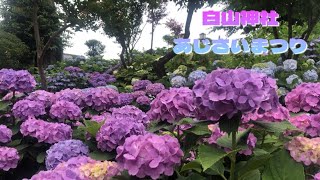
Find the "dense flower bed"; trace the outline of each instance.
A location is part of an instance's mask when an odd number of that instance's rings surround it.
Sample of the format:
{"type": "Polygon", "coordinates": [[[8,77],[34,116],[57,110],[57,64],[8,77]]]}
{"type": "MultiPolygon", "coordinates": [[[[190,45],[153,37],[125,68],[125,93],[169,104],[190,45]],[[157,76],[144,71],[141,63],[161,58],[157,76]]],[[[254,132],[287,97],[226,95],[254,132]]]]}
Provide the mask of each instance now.
{"type": "MultiPolygon", "coordinates": [[[[278,95],[279,91],[275,79],[260,69],[250,70],[241,68],[237,69],[220,69],[207,73],[201,70],[191,72],[188,77],[176,76],[171,78],[172,87],[167,87],[162,83],[145,80],[134,81],[126,90],[108,84],[116,80],[110,74],[92,72],[88,74],[78,67],[68,67],[63,70],[71,74],[85,74],[90,85],[86,87],[55,89],[50,92],[36,89],[35,78],[26,71],[17,71],[6,69],[0,70],[0,93],[3,97],[0,103],[0,172],[6,177],[13,177],[16,172],[25,178],[33,180],[44,179],[68,179],[91,180],[110,179],[116,175],[123,180],[131,177],[153,179],[229,179],[257,179],[271,177],[276,180],[286,176],[290,179],[319,179],[320,153],[320,120],[319,107],[320,97],[318,91],[320,83],[303,83],[284,96],[285,104],[281,104],[278,95]],[[35,169],[25,172],[26,162],[35,169]],[[275,164],[283,169],[275,169],[275,164]]],[[[292,72],[297,68],[294,59],[283,62],[285,71],[292,72]]],[[[268,70],[274,70],[276,66],[268,63],[268,70]]],[[[304,76],[313,76],[311,71],[304,76]]]]}

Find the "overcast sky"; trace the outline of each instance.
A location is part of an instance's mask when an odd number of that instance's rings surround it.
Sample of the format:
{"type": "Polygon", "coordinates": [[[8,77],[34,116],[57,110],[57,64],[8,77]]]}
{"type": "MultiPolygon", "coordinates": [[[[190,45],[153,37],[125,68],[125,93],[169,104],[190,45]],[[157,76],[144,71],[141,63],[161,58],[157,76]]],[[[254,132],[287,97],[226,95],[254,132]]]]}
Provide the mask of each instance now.
{"type": "MultiPolygon", "coordinates": [[[[84,42],[91,39],[96,39],[102,42],[106,47],[104,58],[109,59],[118,59],[121,51],[121,46],[116,43],[115,39],[111,39],[106,36],[102,30],[95,31],[97,32],[90,31],[76,32],[69,41],[71,46],[66,48],[64,52],[65,53],[80,55],[85,55],[88,49],[84,42]]],[[[180,23],[185,24],[186,19],[187,15],[187,9],[182,9],[178,10],[178,8],[173,2],[169,2],[167,8],[168,16],[161,21],[162,24],[158,26],[155,31],[154,44],[154,48],[160,47],[164,47],[168,45],[162,40],[163,35],[170,34],[170,31],[166,28],[164,24],[167,19],[173,18],[180,23]]],[[[221,10],[220,6],[217,5],[211,8],[201,9],[194,13],[190,30],[191,32],[190,39],[194,39],[199,38],[199,33],[206,33],[208,37],[212,39],[217,39],[219,36],[223,38],[227,35],[223,30],[213,33],[209,34],[210,30],[208,26],[202,26],[202,12],[209,9],[212,10],[221,10]]],[[[150,49],[151,37],[151,25],[147,24],[142,33],[142,36],[135,49],[142,50],[146,50],[150,49]]],[[[240,38],[239,34],[230,37],[233,39],[240,38]]]]}

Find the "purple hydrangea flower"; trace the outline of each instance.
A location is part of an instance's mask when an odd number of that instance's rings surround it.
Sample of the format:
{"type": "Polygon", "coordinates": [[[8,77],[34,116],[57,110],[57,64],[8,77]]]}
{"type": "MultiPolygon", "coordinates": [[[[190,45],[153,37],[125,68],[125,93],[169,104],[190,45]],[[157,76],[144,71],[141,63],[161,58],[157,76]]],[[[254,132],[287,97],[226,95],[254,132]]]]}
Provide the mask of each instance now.
{"type": "Polygon", "coordinates": [[[139,81],[135,81],[133,84],[133,90],[136,91],[145,91],[147,86],[151,84],[152,84],[152,82],[148,80],[137,80],[139,81]]]}
{"type": "Polygon", "coordinates": [[[141,96],[145,96],[146,94],[146,92],[144,91],[135,91],[131,93],[133,95],[134,99],[136,99],[141,96]]]}
{"type": "Polygon", "coordinates": [[[230,118],[235,114],[241,112],[242,114],[251,113],[255,111],[260,114],[277,108],[279,102],[276,91],[276,81],[263,74],[257,73],[241,68],[232,70],[226,69],[218,69],[207,75],[207,77],[203,80],[198,80],[193,88],[196,97],[197,113],[198,119],[218,120],[221,116],[226,115],[230,118]]]}
{"type": "Polygon", "coordinates": [[[155,84],[151,84],[147,85],[146,90],[147,93],[151,95],[155,96],[161,92],[161,91],[165,89],[165,86],[163,84],[159,83],[153,83],[155,84]]]}
{"type": "Polygon", "coordinates": [[[0,91],[9,91],[30,92],[35,88],[36,84],[35,78],[27,71],[25,70],[21,70],[17,71],[10,69],[1,69],[0,72],[0,91]]]}
{"type": "Polygon", "coordinates": [[[149,176],[153,179],[157,179],[163,174],[167,176],[173,176],[175,165],[180,165],[181,159],[184,155],[182,150],[180,149],[180,145],[177,139],[172,137],[168,135],[160,136],[153,134],[147,134],[145,135],[135,135],[128,137],[123,145],[117,148],[117,154],[116,159],[120,167],[128,170],[129,174],[135,176],[139,178],[143,178],[149,176]]]}
{"type": "Polygon", "coordinates": [[[67,66],[69,67],[65,67],[64,70],[69,72],[72,73],[83,72],[83,70],[81,68],[72,66],[67,66]]]}
{"type": "Polygon", "coordinates": [[[132,103],[134,99],[133,95],[130,93],[120,93],[118,97],[118,100],[117,105],[122,106],[128,105],[132,103]]]}
{"type": "MultiPolygon", "coordinates": [[[[5,101],[11,101],[14,95],[16,99],[17,98],[24,96],[24,93],[18,92],[10,92],[8,93],[0,100],[5,101]]],[[[1,93],[1,89],[0,91],[1,93]]]]}
{"type": "Polygon", "coordinates": [[[59,120],[59,121],[72,120],[80,120],[82,115],[81,109],[75,104],[71,102],[65,101],[58,101],[53,104],[50,110],[50,114],[52,118],[55,118],[59,120]]]}
{"type": "Polygon", "coordinates": [[[105,86],[109,83],[115,82],[116,80],[114,76],[109,74],[104,73],[102,74],[98,72],[94,72],[89,75],[89,83],[94,87],[105,86]]]}
{"type": "Polygon", "coordinates": [[[55,95],[56,99],[56,101],[60,101],[62,100],[72,102],[82,108],[84,106],[83,99],[82,99],[84,94],[82,90],[80,89],[65,89],[61,91],[56,93],[55,95]]]}
{"type": "Polygon", "coordinates": [[[311,111],[316,112],[320,112],[320,93],[318,90],[320,87],[320,83],[304,83],[298,86],[290,92],[289,92],[285,98],[285,102],[288,109],[293,112],[298,112],[302,110],[307,112],[311,111]]]}
{"type": "Polygon", "coordinates": [[[291,157],[296,161],[299,162],[301,162],[307,166],[312,165],[310,164],[320,165],[320,153],[319,149],[320,143],[320,138],[315,138],[311,139],[304,137],[295,137],[287,144],[287,148],[290,152],[291,157]]]}
{"type": "Polygon", "coordinates": [[[100,123],[104,121],[105,121],[110,118],[111,114],[110,116],[110,113],[104,113],[100,115],[94,115],[90,117],[92,121],[96,121],[96,122],[100,123]]]}
{"type": "Polygon", "coordinates": [[[136,122],[145,124],[145,125],[149,123],[149,119],[145,112],[142,111],[138,108],[134,106],[131,106],[127,105],[129,106],[124,106],[120,108],[116,108],[112,109],[112,117],[119,120],[131,119],[135,121],[136,122]]]}
{"type": "Polygon", "coordinates": [[[54,169],[59,163],[67,161],[73,157],[82,156],[88,156],[89,154],[89,149],[82,141],[78,140],[64,140],[66,141],[61,141],[51,146],[49,150],[46,151],[47,154],[46,159],[46,168],[49,170],[54,169]]]}
{"type": "Polygon", "coordinates": [[[318,174],[314,175],[314,180],[320,180],[320,173],[316,173],[318,174]]]}
{"type": "Polygon", "coordinates": [[[7,143],[11,141],[12,133],[12,132],[8,127],[4,125],[0,125],[0,143],[7,143]]]}
{"type": "Polygon", "coordinates": [[[118,102],[118,92],[112,89],[108,88],[91,88],[86,91],[84,91],[84,95],[83,99],[85,104],[90,107],[91,107],[95,110],[100,111],[107,110],[113,106],[118,102]]]}
{"type": "Polygon", "coordinates": [[[36,138],[40,142],[45,142],[51,144],[56,143],[60,141],[71,139],[72,135],[72,130],[70,126],[66,124],[60,123],[52,123],[41,120],[38,120],[34,118],[31,117],[21,124],[20,128],[20,132],[21,132],[23,136],[30,136],[36,138]]]}
{"type": "Polygon", "coordinates": [[[138,123],[132,120],[120,120],[113,118],[111,118],[101,127],[96,136],[96,139],[98,143],[98,148],[103,151],[109,151],[109,152],[117,148],[118,146],[123,144],[126,138],[135,135],[145,134],[145,127],[142,123],[138,123]]]}
{"type": "Polygon", "coordinates": [[[141,96],[137,98],[136,101],[139,105],[150,105],[151,101],[149,97],[145,96],[141,96]]]}
{"type": "Polygon", "coordinates": [[[311,137],[319,137],[320,135],[320,114],[316,114],[312,115],[308,114],[300,114],[302,115],[295,116],[290,118],[289,120],[293,125],[299,129],[304,132],[311,137]]]}
{"type": "Polygon", "coordinates": [[[46,107],[50,107],[55,100],[55,95],[52,93],[42,90],[37,90],[33,92],[32,93],[24,99],[34,101],[40,102],[46,107]]]}
{"type": "Polygon", "coordinates": [[[243,115],[243,119],[242,122],[245,123],[249,122],[250,120],[259,121],[279,122],[282,121],[287,120],[291,117],[290,116],[289,110],[281,105],[279,105],[278,108],[264,113],[262,114],[256,113],[258,112],[250,113],[243,115]]]}
{"type": "Polygon", "coordinates": [[[25,100],[21,100],[17,102],[16,102],[13,107],[12,109],[13,115],[21,120],[25,120],[29,117],[36,117],[47,114],[46,113],[45,111],[45,107],[41,102],[35,101],[25,100]]]}
{"type": "Polygon", "coordinates": [[[14,148],[4,147],[0,147],[0,170],[9,171],[7,170],[16,168],[20,157],[19,156],[18,151],[14,148]]]}
{"type": "Polygon", "coordinates": [[[164,90],[160,93],[157,96],[152,102],[151,104],[151,108],[147,113],[150,118],[150,119],[157,120],[165,120],[169,122],[169,123],[173,123],[174,121],[178,121],[186,117],[193,117],[194,114],[193,114],[196,107],[194,103],[194,97],[193,92],[189,88],[183,87],[181,88],[172,88],[168,90],[164,90]]]}

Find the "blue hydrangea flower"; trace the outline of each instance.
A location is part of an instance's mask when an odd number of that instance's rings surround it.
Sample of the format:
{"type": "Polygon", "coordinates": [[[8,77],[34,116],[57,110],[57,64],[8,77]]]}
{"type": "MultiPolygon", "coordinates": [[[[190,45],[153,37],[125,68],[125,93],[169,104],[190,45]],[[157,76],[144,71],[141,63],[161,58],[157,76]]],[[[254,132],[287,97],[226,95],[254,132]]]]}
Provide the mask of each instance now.
{"type": "Polygon", "coordinates": [[[313,69],[311,70],[306,71],[303,75],[303,79],[306,81],[310,82],[314,82],[318,80],[318,74],[316,70],[313,69]]]}
{"type": "Polygon", "coordinates": [[[284,68],[285,71],[289,72],[296,71],[297,67],[297,61],[293,59],[290,59],[286,60],[283,62],[284,68]]]}
{"type": "Polygon", "coordinates": [[[298,75],[294,74],[291,75],[287,78],[286,79],[287,84],[289,85],[293,85],[294,87],[302,83],[302,81],[298,75]]]}
{"type": "Polygon", "coordinates": [[[172,86],[173,87],[178,87],[176,88],[181,87],[185,86],[187,81],[186,78],[185,78],[181,76],[176,76],[172,78],[170,82],[172,86]]]}
{"type": "Polygon", "coordinates": [[[197,71],[194,71],[189,74],[188,81],[193,84],[194,84],[195,81],[203,79],[207,76],[207,73],[203,71],[199,70],[195,70],[197,71]]]}

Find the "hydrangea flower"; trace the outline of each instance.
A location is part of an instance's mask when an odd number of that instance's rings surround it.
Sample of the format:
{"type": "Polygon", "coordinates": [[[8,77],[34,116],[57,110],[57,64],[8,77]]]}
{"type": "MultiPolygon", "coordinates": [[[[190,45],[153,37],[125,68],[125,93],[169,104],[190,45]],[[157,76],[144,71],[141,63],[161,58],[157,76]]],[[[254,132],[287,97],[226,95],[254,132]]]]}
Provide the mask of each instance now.
{"type": "Polygon", "coordinates": [[[51,144],[61,141],[71,139],[72,134],[72,130],[70,126],[66,124],[62,123],[52,123],[41,120],[38,120],[34,118],[31,117],[21,124],[20,128],[20,132],[21,132],[23,136],[30,136],[35,138],[40,142],[45,142],[51,144]]]}
{"type": "Polygon", "coordinates": [[[108,85],[105,87],[113,89],[117,91],[118,91],[118,88],[116,86],[112,85],[108,85]]]}
{"type": "Polygon", "coordinates": [[[110,118],[111,115],[108,113],[104,113],[100,115],[95,115],[91,117],[92,122],[93,121],[97,121],[96,122],[100,123],[107,120],[109,118],[110,118]]]}
{"type": "Polygon", "coordinates": [[[151,95],[155,96],[161,92],[161,91],[165,89],[165,86],[163,84],[159,83],[155,83],[153,84],[149,84],[146,88],[146,92],[151,95]]]}
{"type": "Polygon", "coordinates": [[[311,59],[309,59],[306,61],[308,64],[315,65],[315,60],[311,59]]]}
{"type": "Polygon", "coordinates": [[[46,113],[45,111],[45,107],[41,102],[26,100],[21,100],[17,102],[13,105],[12,111],[15,118],[19,118],[21,120],[25,120],[29,117],[36,117],[47,114],[46,113]]]}
{"type": "Polygon", "coordinates": [[[316,70],[313,69],[311,70],[306,71],[303,75],[303,79],[306,81],[310,82],[314,82],[318,80],[318,74],[316,70]]]}
{"type": "Polygon", "coordinates": [[[286,78],[286,82],[288,85],[292,85],[294,87],[302,83],[302,81],[298,75],[294,74],[290,75],[290,76],[286,78]]]}
{"type": "Polygon", "coordinates": [[[133,82],[133,90],[136,91],[145,91],[147,86],[151,84],[152,84],[152,82],[148,80],[140,80],[133,82]]]}
{"type": "Polygon", "coordinates": [[[301,162],[307,166],[312,165],[310,164],[320,165],[320,138],[315,138],[311,139],[304,137],[295,137],[287,144],[287,148],[290,152],[290,154],[293,159],[298,162],[301,162]]]}
{"type": "Polygon", "coordinates": [[[274,77],[276,71],[276,67],[278,67],[272,62],[270,61],[266,63],[260,63],[253,65],[252,70],[252,71],[260,73],[263,73],[271,77],[274,77]]]}
{"type": "Polygon", "coordinates": [[[115,82],[116,80],[114,76],[106,73],[102,73],[102,74],[98,72],[94,72],[89,75],[89,80],[88,80],[90,84],[94,87],[106,86],[109,83],[115,82]]]}
{"type": "Polygon", "coordinates": [[[47,171],[41,171],[37,174],[33,176],[30,180],[75,180],[73,179],[82,180],[111,180],[112,176],[120,175],[121,170],[117,164],[118,163],[107,161],[102,161],[104,162],[94,160],[88,157],[82,156],[77,156],[79,157],[74,157],[65,162],[60,163],[55,169],[47,171]]]}
{"type": "Polygon", "coordinates": [[[112,117],[119,120],[132,119],[136,122],[145,124],[145,125],[149,123],[149,119],[145,112],[142,111],[138,108],[134,106],[131,106],[127,105],[129,106],[124,106],[120,108],[116,108],[112,109],[112,117]]]}
{"type": "Polygon", "coordinates": [[[151,101],[149,97],[145,96],[141,96],[137,98],[136,101],[139,105],[150,105],[151,101]]]}
{"type": "Polygon", "coordinates": [[[118,102],[118,92],[112,89],[108,88],[91,88],[86,91],[84,91],[84,95],[83,99],[85,104],[90,107],[91,107],[95,110],[100,111],[107,110],[113,106],[118,102]]]}
{"type": "Polygon", "coordinates": [[[284,96],[289,92],[286,88],[282,87],[279,87],[277,91],[278,96],[280,97],[284,96]]]}
{"type": "Polygon", "coordinates": [[[47,155],[45,161],[47,170],[51,170],[55,168],[59,163],[67,161],[73,157],[82,156],[88,156],[89,154],[89,149],[82,141],[78,140],[64,140],[66,141],[61,141],[51,146],[49,150],[46,151],[47,155]]]}
{"type": "Polygon", "coordinates": [[[135,91],[131,93],[133,95],[134,99],[136,99],[141,96],[145,96],[146,94],[146,92],[144,91],[135,91]]]}
{"type": "Polygon", "coordinates": [[[53,118],[55,118],[62,122],[66,120],[80,120],[82,115],[81,109],[75,104],[71,102],[60,100],[62,101],[58,101],[53,104],[50,110],[50,116],[53,118]]]}
{"type": "Polygon", "coordinates": [[[11,128],[10,130],[7,126],[3,125],[0,125],[0,143],[7,143],[11,141],[12,133],[11,128]]]}
{"type": "Polygon", "coordinates": [[[170,81],[170,82],[172,86],[172,87],[176,87],[177,88],[186,86],[187,81],[186,78],[185,78],[181,76],[177,76],[173,77],[170,81]]]}
{"type": "Polygon", "coordinates": [[[243,114],[255,112],[260,114],[277,108],[279,104],[279,100],[276,93],[276,82],[264,74],[256,73],[242,68],[233,70],[225,69],[218,69],[207,75],[206,79],[197,81],[193,88],[196,98],[195,103],[198,108],[197,111],[197,115],[198,119],[219,120],[220,116],[227,115],[229,119],[235,114],[240,112],[243,114]]]}
{"type": "Polygon", "coordinates": [[[161,136],[153,134],[148,134],[144,135],[135,135],[131,136],[125,140],[125,143],[117,148],[117,154],[116,159],[120,167],[128,170],[129,174],[135,176],[139,178],[143,178],[149,176],[153,179],[158,179],[162,175],[170,176],[173,175],[175,166],[180,165],[181,158],[184,156],[183,152],[180,148],[180,145],[177,139],[172,137],[168,135],[161,136]]]}
{"type": "Polygon", "coordinates": [[[35,88],[36,84],[35,78],[27,71],[25,70],[21,70],[17,71],[10,69],[1,69],[0,72],[0,91],[9,91],[7,90],[13,91],[26,92],[30,92],[35,88]]]}
{"type": "Polygon", "coordinates": [[[288,59],[283,62],[284,70],[288,72],[296,71],[297,67],[297,61],[293,59],[288,59]]]}
{"type": "Polygon", "coordinates": [[[70,73],[79,72],[83,72],[83,70],[81,68],[72,66],[67,66],[69,67],[65,67],[64,70],[70,72],[70,73]]]}
{"type": "Polygon", "coordinates": [[[55,100],[55,95],[52,93],[42,90],[37,90],[33,92],[32,93],[24,99],[34,101],[40,102],[46,107],[48,107],[52,105],[52,104],[55,100]]]}
{"type": "Polygon", "coordinates": [[[320,135],[320,114],[316,114],[312,115],[308,114],[300,114],[302,115],[295,116],[290,118],[289,120],[293,125],[299,129],[304,132],[311,137],[319,137],[320,135]]]}
{"type": "Polygon", "coordinates": [[[318,90],[320,87],[320,83],[304,83],[298,86],[290,92],[289,92],[285,98],[285,103],[288,109],[293,112],[298,112],[302,110],[307,112],[311,111],[316,112],[320,112],[320,93],[318,90]]]}
{"type": "Polygon", "coordinates": [[[111,118],[101,127],[96,136],[97,143],[98,145],[97,146],[100,150],[104,151],[108,151],[110,152],[118,147],[118,146],[123,144],[126,138],[135,135],[145,134],[145,127],[142,123],[138,123],[131,119],[120,120],[113,118],[111,118]]]}
{"type": "Polygon", "coordinates": [[[168,90],[164,90],[160,93],[157,96],[152,102],[151,104],[151,108],[147,113],[150,119],[155,120],[161,120],[166,121],[170,123],[173,123],[174,121],[178,121],[186,117],[193,117],[196,107],[194,103],[194,96],[192,90],[186,87],[181,87],[183,88],[172,88],[168,90]]]}
{"type": "Polygon", "coordinates": [[[314,175],[314,180],[320,180],[320,173],[316,173],[318,174],[314,175]]]}
{"type": "Polygon", "coordinates": [[[278,108],[264,113],[262,114],[257,113],[257,112],[246,114],[242,117],[243,119],[243,123],[249,122],[250,120],[257,121],[263,121],[276,122],[280,122],[286,120],[287,120],[291,117],[290,116],[289,110],[281,105],[279,105],[278,108]]]}
{"type": "Polygon", "coordinates": [[[207,73],[203,71],[199,70],[198,70],[191,72],[188,77],[188,81],[193,84],[195,83],[195,81],[203,79],[207,76],[207,73]]]}
{"type": "Polygon", "coordinates": [[[133,95],[130,93],[120,93],[118,97],[118,100],[117,105],[122,106],[128,105],[132,103],[134,99],[133,95]]]}
{"type": "Polygon", "coordinates": [[[8,171],[8,170],[16,168],[20,157],[19,156],[18,152],[15,148],[5,147],[0,147],[0,170],[8,171]]]}
{"type": "Polygon", "coordinates": [[[56,101],[67,101],[72,102],[80,107],[82,107],[84,106],[83,99],[82,99],[84,94],[82,90],[80,89],[71,89],[67,88],[69,89],[65,89],[59,92],[55,93],[56,101]]]}
{"type": "MultiPolygon", "coordinates": [[[[17,92],[10,92],[8,93],[0,100],[4,101],[8,101],[12,100],[13,96],[15,96],[15,98],[19,98],[25,95],[23,94],[25,93],[17,92]]],[[[1,89],[0,91],[1,93],[1,89]]]]}

